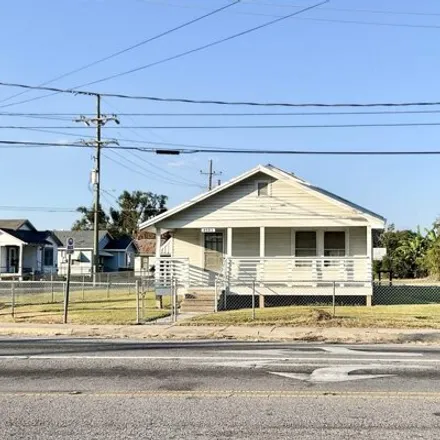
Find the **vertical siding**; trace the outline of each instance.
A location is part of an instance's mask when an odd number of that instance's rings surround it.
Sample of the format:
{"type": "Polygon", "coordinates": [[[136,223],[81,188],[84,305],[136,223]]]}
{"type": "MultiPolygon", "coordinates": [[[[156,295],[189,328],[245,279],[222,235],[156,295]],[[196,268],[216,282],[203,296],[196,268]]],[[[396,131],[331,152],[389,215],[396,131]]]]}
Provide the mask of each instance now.
{"type": "Polygon", "coordinates": [[[265,233],[265,256],[269,257],[286,256],[292,256],[291,241],[292,228],[266,228],[265,233]]]}
{"type": "Polygon", "coordinates": [[[232,235],[232,257],[254,257],[259,256],[260,243],[259,228],[234,228],[232,235]]]}
{"type": "Polygon", "coordinates": [[[349,256],[367,256],[367,227],[355,227],[349,229],[349,256]]]}
{"type": "Polygon", "coordinates": [[[189,258],[190,265],[193,265],[201,268],[204,266],[203,257],[203,248],[201,248],[201,231],[197,229],[182,229],[174,231],[172,243],[173,243],[172,256],[176,258],[189,258]]]}

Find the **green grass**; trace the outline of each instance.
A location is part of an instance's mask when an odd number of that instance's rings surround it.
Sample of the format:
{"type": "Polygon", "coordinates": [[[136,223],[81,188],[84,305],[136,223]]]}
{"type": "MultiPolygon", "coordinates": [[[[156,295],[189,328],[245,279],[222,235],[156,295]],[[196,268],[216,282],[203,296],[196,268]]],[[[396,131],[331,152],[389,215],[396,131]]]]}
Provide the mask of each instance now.
{"type": "MultiPolygon", "coordinates": [[[[94,291],[89,290],[84,292],[84,301],[82,291],[75,291],[71,293],[69,304],[69,322],[73,324],[136,324],[136,293],[126,290],[94,291]]],[[[63,292],[55,292],[53,298],[51,292],[34,293],[30,294],[17,294],[14,317],[10,305],[10,298],[3,295],[0,299],[0,322],[43,323],[61,323],[63,314],[63,292]]],[[[145,294],[144,306],[144,321],[152,321],[169,315],[170,298],[164,297],[164,308],[160,310],[156,308],[156,302],[154,293],[145,294]]]]}
{"type": "Polygon", "coordinates": [[[332,317],[332,307],[318,307],[296,306],[266,308],[256,310],[256,319],[252,320],[252,311],[248,309],[232,311],[225,311],[214,314],[201,315],[184,322],[187,325],[256,325],[279,326],[303,326],[326,327],[354,327],[395,328],[440,328],[440,305],[402,305],[398,306],[377,306],[373,307],[357,306],[340,306],[336,308],[336,316],[332,317]],[[322,312],[329,313],[328,319],[323,318],[322,312]]]}

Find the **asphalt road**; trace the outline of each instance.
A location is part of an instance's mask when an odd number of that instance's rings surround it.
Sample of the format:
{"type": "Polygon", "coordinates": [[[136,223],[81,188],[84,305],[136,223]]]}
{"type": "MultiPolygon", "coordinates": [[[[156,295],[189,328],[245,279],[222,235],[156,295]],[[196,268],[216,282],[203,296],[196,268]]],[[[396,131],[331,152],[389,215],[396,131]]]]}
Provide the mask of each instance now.
{"type": "Polygon", "coordinates": [[[294,439],[437,439],[440,435],[440,349],[396,346],[343,346],[217,342],[171,343],[131,341],[60,339],[0,339],[0,438],[7,439],[294,439]]]}

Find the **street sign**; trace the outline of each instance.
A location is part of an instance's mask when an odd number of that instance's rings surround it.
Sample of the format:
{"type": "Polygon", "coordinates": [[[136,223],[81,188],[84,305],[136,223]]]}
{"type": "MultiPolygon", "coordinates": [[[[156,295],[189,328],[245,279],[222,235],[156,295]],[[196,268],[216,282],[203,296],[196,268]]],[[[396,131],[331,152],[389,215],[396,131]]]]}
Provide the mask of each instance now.
{"type": "Polygon", "coordinates": [[[74,250],[74,239],[71,237],[70,236],[67,240],[66,253],[69,255],[73,254],[74,250]]]}

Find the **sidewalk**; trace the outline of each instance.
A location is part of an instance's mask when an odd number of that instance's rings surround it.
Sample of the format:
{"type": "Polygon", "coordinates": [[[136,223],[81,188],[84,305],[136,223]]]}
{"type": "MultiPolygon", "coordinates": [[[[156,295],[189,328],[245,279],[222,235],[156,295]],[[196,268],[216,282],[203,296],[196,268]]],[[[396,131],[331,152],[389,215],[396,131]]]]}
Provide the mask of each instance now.
{"type": "Polygon", "coordinates": [[[119,338],[162,340],[191,340],[224,339],[248,341],[284,341],[340,343],[399,343],[440,344],[440,330],[426,329],[344,328],[339,327],[329,328],[297,327],[240,326],[194,326],[172,325],[144,325],[134,326],[98,325],[26,324],[0,324],[0,336],[27,337],[84,337],[119,338]]]}

